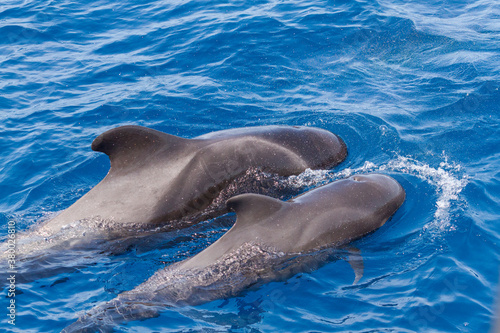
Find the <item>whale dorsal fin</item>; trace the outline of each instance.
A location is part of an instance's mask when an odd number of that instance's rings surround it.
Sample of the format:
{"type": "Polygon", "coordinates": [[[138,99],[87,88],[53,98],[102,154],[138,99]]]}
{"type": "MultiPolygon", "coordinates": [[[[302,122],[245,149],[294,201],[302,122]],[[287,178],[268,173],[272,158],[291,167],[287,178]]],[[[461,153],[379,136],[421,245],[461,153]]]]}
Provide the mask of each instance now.
{"type": "Polygon", "coordinates": [[[287,203],[268,196],[256,194],[242,194],[231,198],[226,202],[226,206],[230,209],[236,212],[237,218],[236,225],[244,225],[248,223],[256,223],[268,216],[276,212],[286,205],[287,203]]]}
{"type": "Polygon", "coordinates": [[[143,162],[145,158],[150,158],[152,154],[160,150],[172,150],[186,144],[189,140],[148,128],[134,125],[128,125],[115,128],[107,131],[100,135],[93,141],[91,146],[92,150],[102,152],[109,156],[112,168],[124,167],[139,162],[143,162]]]}

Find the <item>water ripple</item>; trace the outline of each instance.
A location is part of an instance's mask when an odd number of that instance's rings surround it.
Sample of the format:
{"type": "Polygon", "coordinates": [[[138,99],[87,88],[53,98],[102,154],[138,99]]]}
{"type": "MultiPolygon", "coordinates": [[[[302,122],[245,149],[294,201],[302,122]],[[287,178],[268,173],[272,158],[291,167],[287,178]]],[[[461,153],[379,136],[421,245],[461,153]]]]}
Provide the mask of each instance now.
{"type": "MultiPolygon", "coordinates": [[[[22,230],[68,206],[105,176],[109,166],[107,158],[90,150],[91,140],[107,129],[124,124],[140,124],[187,138],[231,127],[277,124],[317,126],[339,134],[347,143],[350,155],[337,171],[311,171],[282,181],[300,192],[355,172],[384,172],[394,175],[407,190],[407,202],[391,222],[359,244],[364,252],[366,267],[363,288],[352,288],[352,272],[345,260],[334,262],[313,273],[297,276],[285,283],[270,284],[240,297],[188,310],[168,310],[165,316],[142,323],[130,323],[130,329],[145,331],[197,328],[281,331],[285,329],[306,330],[398,331],[487,331],[498,279],[500,190],[499,177],[500,113],[499,8],[494,0],[443,3],[392,0],[337,2],[319,0],[238,2],[162,1],[123,2],[58,0],[44,1],[7,0],[0,3],[0,152],[0,221],[4,224],[12,218],[22,230]]],[[[144,278],[133,270],[153,272],[160,261],[172,263],[207,246],[222,230],[208,227],[197,231],[202,235],[185,242],[166,241],[161,249],[143,251],[140,266],[131,255],[116,259],[132,261],[123,266],[113,260],[41,283],[23,286],[20,302],[33,305],[18,310],[20,329],[36,332],[64,328],[75,312],[91,307],[92,303],[113,298],[113,292],[144,278]]]]}

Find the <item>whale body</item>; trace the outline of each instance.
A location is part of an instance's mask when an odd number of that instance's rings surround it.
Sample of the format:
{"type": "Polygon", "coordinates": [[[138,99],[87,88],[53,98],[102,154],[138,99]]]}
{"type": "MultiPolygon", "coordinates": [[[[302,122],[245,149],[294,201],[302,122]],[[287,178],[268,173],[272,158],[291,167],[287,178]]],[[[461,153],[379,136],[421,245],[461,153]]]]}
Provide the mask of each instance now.
{"type": "MultiPolygon", "coordinates": [[[[333,133],[317,128],[282,126],[270,126],[233,129],[210,133],[191,139],[182,138],[140,126],[123,126],[108,131],[97,137],[92,144],[92,149],[107,154],[110,159],[110,170],[104,179],[75,203],[53,219],[44,224],[42,228],[49,233],[56,232],[73,221],[95,219],[110,221],[119,227],[118,234],[122,235],[124,230],[154,227],[183,219],[185,223],[172,224],[176,229],[200,219],[195,216],[205,209],[228,183],[251,169],[258,169],[267,173],[287,176],[300,173],[309,168],[313,169],[334,167],[345,159],[347,152],[344,142],[333,133]]],[[[220,215],[226,211],[219,211],[215,215],[220,215]]]]}
{"type": "Polygon", "coordinates": [[[72,205],[54,218],[40,225],[36,230],[36,236],[31,233],[25,236],[33,237],[38,236],[43,239],[62,233],[65,240],[65,247],[86,244],[93,235],[101,239],[114,239],[137,234],[142,231],[164,226],[163,230],[183,228],[197,222],[227,213],[224,202],[211,210],[209,214],[202,214],[231,182],[252,170],[282,176],[298,174],[308,169],[331,168],[342,162],[348,153],[343,139],[328,131],[317,128],[290,126],[269,126],[240,128],[215,132],[189,139],[182,138],[144,127],[131,125],[112,129],[98,136],[92,143],[92,150],[108,154],[110,161],[110,170],[103,180],[72,205]]]}
{"type": "MultiPolygon", "coordinates": [[[[94,261],[94,255],[83,255],[75,250],[98,254],[104,252],[117,254],[143,243],[148,244],[160,234],[169,235],[168,231],[185,227],[226,213],[225,200],[239,191],[268,191],[274,194],[275,182],[265,180],[262,174],[271,177],[299,174],[307,169],[331,168],[342,162],[347,154],[346,146],[341,138],[330,132],[319,128],[291,126],[270,126],[239,128],[210,133],[191,139],[182,138],[141,126],[122,126],[107,131],[97,137],[92,143],[92,150],[108,154],[110,161],[110,170],[103,180],[72,205],[54,218],[17,235],[18,278],[23,282],[86,266],[94,261]]],[[[7,243],[2,243],[0,247],[4,260],[7,255],[7,243]]]]}
{"type": "Polygon", "coordinates": [[[122,321],[143,319],[157,316],[161,310],[168,306],[197,305],[217,299],[235,296],[245,290],[268,282],[286,279],[297,273],[319,265],[326,259],[318,252],[323,249],[340,247],[379,228],[392,216],[405,200],[405,192],[399,183],[389,176],[379,174],[357,175],[325,185],[285,202],[258,194],[242,194],[227,200],[227,206],[236,212],[237,220],[233,227],[217,241],[195,256],[156,272],[152,277],[132,290],[121,294],[115,299],[92,309],[63,332],[83,332],[97,330],[107,331],[122,321]]]}

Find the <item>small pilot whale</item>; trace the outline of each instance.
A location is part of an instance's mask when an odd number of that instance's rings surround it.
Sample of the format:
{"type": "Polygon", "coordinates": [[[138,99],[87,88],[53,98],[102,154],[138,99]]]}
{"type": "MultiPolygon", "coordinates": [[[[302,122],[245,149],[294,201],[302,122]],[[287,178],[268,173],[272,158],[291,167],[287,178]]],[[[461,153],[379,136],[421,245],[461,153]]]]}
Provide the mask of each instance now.
{"type": "Polygon", "coordinates": [[[389,176],[378,174],[357,175],[325,185],[285,202],[258,194],[244,194],[236,196],[227,201],[227,206],[236,212],[237,220],[233,227],[217,241],[194,257],[170,266],[155,273],[152,277],[132,290],[121,294],[115,299],[93,309],[63,331],[68,332],[107,331],[122,321],[143,319],[157,316],[161,310],[168,306],[196,305],[222,298],[232,297],[251,287],[259,286],[270,281],[282,280],[304,270],[313,262],[313,266],[319,266],[325,259],[322,255],[314,256],[322,249],[340,247],[379,228],[395,213],[405,200],[405,192],[399,183],[389,176]]]}
{"type": "MultiPolygon", "coordinates": [[[[37,258],[36,262],[23,262],[27,269],[26,279],[48,274],[48,266],[53,270],[58,269],[60,251],[65,249],[92,250],[120,253],[136,243],[137,238],[164,231],[183,228],[195,223],[226,213],[225,199],[241,190],[258,191],[266,187],[273,188],[273,183],[256,183],[252,177],[256,173],[283,176],[298,174],[308,169],[331,168],[342,162],[348,153],[343,140],[331,132],[318,128],[291,126],[270,126],[239,128],[215,132],[188,139],[179,137],[141,126],[123,126],[106,131],[95,139],[91,146],[92,150],[107,154],[110,160],[110,170],[103,180],[71,206],[52,219],[17,235],[17,258],[37,258]],[[252,189],[239,184],[238,179],[246,177],[255,184],[252,189]],[[49,261],[37,268],[42,259],[49,261]]],[[[2,253],[7,250],[5,242],[0,247],[2,253]]]]}

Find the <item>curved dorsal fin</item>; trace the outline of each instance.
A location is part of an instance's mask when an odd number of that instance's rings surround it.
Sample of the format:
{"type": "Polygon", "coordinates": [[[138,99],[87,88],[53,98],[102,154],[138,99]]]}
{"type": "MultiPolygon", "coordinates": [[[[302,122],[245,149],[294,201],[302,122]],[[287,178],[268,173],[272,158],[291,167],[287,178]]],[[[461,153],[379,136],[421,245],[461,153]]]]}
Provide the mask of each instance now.
{"type": "Polygon", "coordinates": [[[237,220],[236,224],[241,226],[247,223],[256,223],[268,216],[276,212],[288,203],[264,195],[254,194],[242,194],[231,198],[226,202],[226,206],[237,213],[237,220]]]}
{"type": "Polygon", "coordinates": [[[112,168],[123,167],[131,164],[136,161],[142,162],[143,158],[151,156],[151,154],[159,150],[170,150],[183,144],[189,140],[178,137],[145,127],[133,125],[128,125],[115,128],[107,131],[100,135],[93,141],[91,146],[92,150],[102,152],[109,156],[112,168]]]}

